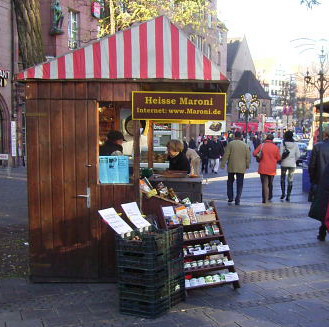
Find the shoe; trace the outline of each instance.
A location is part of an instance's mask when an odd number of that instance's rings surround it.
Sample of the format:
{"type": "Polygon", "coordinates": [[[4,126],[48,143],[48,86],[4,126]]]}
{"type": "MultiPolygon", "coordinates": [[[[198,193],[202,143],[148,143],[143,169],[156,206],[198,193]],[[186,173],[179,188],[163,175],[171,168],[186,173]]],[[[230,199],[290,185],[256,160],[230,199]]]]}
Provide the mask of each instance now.
{"type": "Polygon", "coordinates": [[[317,237],[318,240],[321,241],[325,241],[325,237],[327,236],[323,235],[320,235],[320,233],[317,237]]]}
{"type": "Polygon", "coordinates": [[[240,201],[235,201],[235,205],[240,205],[240,201]]]}
{"type": "Polygon", "coordinates": [[[214,174],[219,174],[216,172],[214,172],[214,174]]]}
{"type": "Polygon", "coordinates": [[[262,200],[262,203],[265,203],[263,204],[268,203],[264,200],[262,200]]]}
{"type": "Polygon", "coordinates": [[[280,198],[282,201],[284,199],[286,195],[284,194],[282,194],[280,198]]]}
{"type": "Polygon", "coordinates": [[[234,200],[228,200],[228,204],[231,205],[233,201],[234,200]]]}
{"type": "Polygon", "coordinates": [[[272,196],[267,199],[270,201],[271,201],[273,197],[274,196],[272,196]]]}

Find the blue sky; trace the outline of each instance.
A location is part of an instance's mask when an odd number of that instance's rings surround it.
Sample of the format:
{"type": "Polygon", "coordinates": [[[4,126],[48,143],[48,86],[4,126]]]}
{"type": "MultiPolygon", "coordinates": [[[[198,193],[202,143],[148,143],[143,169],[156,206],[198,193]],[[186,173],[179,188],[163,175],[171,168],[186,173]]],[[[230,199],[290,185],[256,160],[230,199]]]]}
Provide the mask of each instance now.
{"type": "MultiPolygon", "coordinates": [[[[292,40],[300,38],[310,38],[316,40],[325,39],[329,40],[329,27],[328,23],[329,7],[329,0],[319,0],[323,3],[311,10],[301,5],[299,0],[218,0],[218,11],[219,17],[226,25],[229,30],[228,36],[233,37],[246,35],[248,43],[252,56],[255,61],[271,58],[281,65],[286,67],[298,64],[306,67],[312,65],[316,65],[318,62],[319,44],[316,51],[305,51],[302,55],[300,52],[307,48],[308,41],[302,40],[291,42],[292,40]],[[299,45],[299,48],[294,48],[299,45]]],[[[329,44],[328,41],[324,43],[327,48],[329,44]]]]}

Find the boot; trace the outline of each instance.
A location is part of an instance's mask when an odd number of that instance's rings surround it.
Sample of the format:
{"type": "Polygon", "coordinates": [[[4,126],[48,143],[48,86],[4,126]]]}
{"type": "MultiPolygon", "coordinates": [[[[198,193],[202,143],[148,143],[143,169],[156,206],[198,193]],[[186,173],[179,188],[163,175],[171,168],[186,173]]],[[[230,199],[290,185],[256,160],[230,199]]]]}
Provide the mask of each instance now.
{"type": "Polygon", "coordinates": [[[284,179],[282,175],[281,178],[281,188],[282,194],[280,198],[282,201],[285,197],[285,177],[284,179]]]}
{"type": "Polygon", "coordinates": [[[326,225],[325,225],[322,223],[319,229],[319,233],[317,237],[318,240],[321,241],[325,241],[327,230],[326,225]]]}
{"type": "Polygon", "coordinates": [[[290,197],[293,185],[292,183],[288,183],[287,192],[286,201],[290,201],[290,197]]]}

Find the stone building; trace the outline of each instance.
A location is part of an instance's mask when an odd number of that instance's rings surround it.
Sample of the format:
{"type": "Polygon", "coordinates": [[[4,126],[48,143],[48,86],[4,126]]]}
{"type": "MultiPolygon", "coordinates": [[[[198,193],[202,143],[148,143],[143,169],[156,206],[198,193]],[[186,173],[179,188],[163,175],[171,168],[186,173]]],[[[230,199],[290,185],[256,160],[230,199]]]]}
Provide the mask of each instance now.
{"type": "Polygon", "coordinates": [[[16,110],[13,109],[15,105],[14,97],[12,96],[15,92],[12,81],[12,77],[17,71],[17,58],[18,54],[17,45],[17,34],[15,20],[13,13],[12,1],[8,0],[0,0],[0,15],[1,19],[0,30],[0,45],[1,49],[0,64],[0,166],[5,166],[9,163],[11,164],[17,155],[16,144],[17,135],[16,131],[17,127],[16,120],[17,115],[16,110]]]}

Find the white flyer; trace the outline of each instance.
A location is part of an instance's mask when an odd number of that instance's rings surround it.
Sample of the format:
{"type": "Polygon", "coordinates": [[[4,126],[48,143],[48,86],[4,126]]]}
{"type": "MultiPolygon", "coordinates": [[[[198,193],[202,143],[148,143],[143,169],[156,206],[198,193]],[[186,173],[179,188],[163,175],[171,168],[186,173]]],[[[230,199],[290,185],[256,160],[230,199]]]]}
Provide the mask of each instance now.
{"type": "Polygon", "coordinates": [[[193,208],[193,209],[195,213],[204,212],[206,211],[205,205],[202,201],[201,203],[195,203],[190,206],[193,208]]]}
{"type": "Polygon", "coordinates": [[[114,208],[106,208],[108,209],[98,210],[99,213],[103,219],[116,233],[120,234],[124,234],[133,231],[133,230],[117,213],[114,208]]]}
{"type": "Polygon", "coordinates": [[[174,210],[172,206],[165,206],[167,207],[162,207],[162,210],[165,217],[170,217],[175,216],[175,214],[174,210]]]}
{"type": "Polygon", "coordinates": [[[217,248],[218,252],[229,251],[230,249],[228,245],[218,245],[217,248]]]}
{"type": "Polygon", "coordinates": [[[132,203],[121,204],[121,206],[123,209],[125,213],[128,218],[138,229],[150,226],[152,225],[144,218],[143,217],[140,211],[136,202],[130,202],[132,203]]]}
{"type": "Polygon", "coordinates": [[[235,271],[235,273],[231,272],[233,273],[229,273],[225,274],[225,281],[227,282],[238,281],[239,279],[238,275],[235,271]]]}

